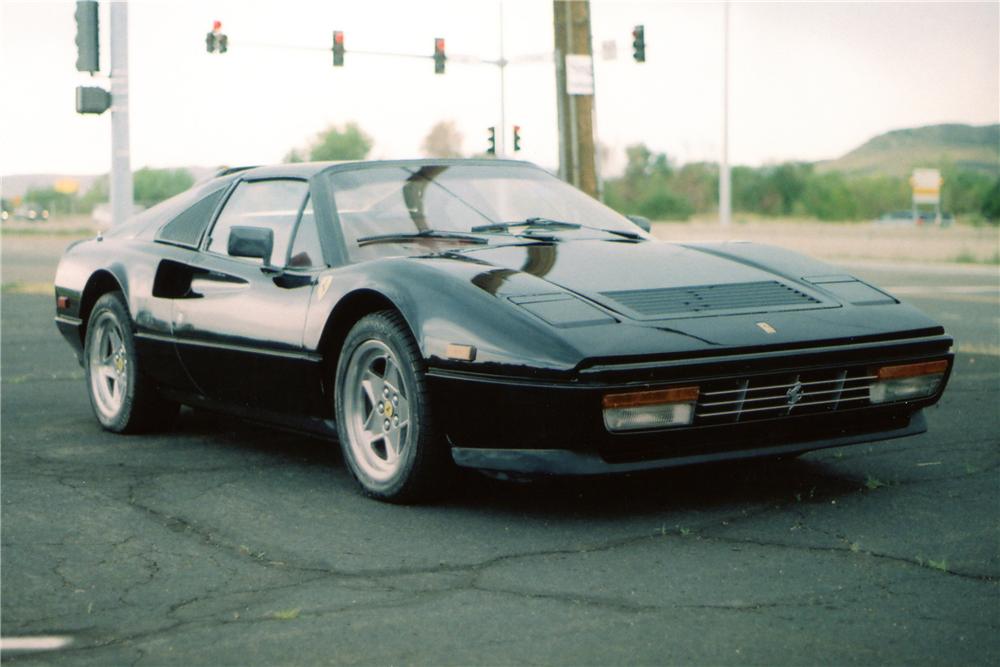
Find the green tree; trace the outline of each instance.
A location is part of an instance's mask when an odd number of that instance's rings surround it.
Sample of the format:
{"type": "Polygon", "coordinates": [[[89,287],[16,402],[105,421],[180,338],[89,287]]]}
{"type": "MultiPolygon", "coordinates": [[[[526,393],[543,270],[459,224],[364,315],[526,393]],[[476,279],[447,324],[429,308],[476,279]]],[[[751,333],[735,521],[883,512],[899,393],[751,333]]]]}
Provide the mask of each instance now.
{"type": "Polygon", "coordinates": [[[95,179],[91,186],[87,191],[80,199],[80,206],[78,210],[82,212],[91,212],[96,205],[101,203],[105,203],[109,201],[109,180],[107,175],[102,175],[95,179]]]}
{"type": "Polygon", "coordinates": [[[186,190],[194,184],[194,178],[187,169],[154,169],[145,167],[133,173],[133,196],[136,203],[148,207],[186,190]]]}
{"type": "Polygon", "coordinates": [[[47,210],[51,213],[69,213],[73,211],[73,196],[68,194],[59,192],[50,186],[45,188],[29,188],[23,197],[23,202],[47,210]]]}
{"type": "Polygon", "coordinates": [[[995,224],[1000,222],[1000,179],[997,180],[985,195],[980,211],[984,218],[995,224]]]}
{"type": "Polygon", "coordinates": [[[287,153],[283,159],[283,162],[288,163],[300,163],[305,161],[302,151],[299,149],[293,148],[287,153]]]}
{"type": "Polygon", "coordinates": [[[778,212],[783,215],[790,215],[804,192],[808,181],[812,173],[812,165],[804,163],[786,163],[776,166],[767,176],[767,187],[769,191],[774,193],[777,199],[778,212]]]}
{"type": "Polygon", "coordinates": [[[837,171],[819,175],[809,180],[803,194],[803,200],[805,211],[821,220],[852,220],[858,218],[856,202],[847,179],[837,171]]]}
{"type": "Polygon", "coordinates": [[[341,127],[333,125],[318,134],[307,149],[310,160],[317,161],[340,160],[358,160],[366,158],[373,145],[373,140],[354,122],[349,122],[341,127]]]}
{"type": "Polygon", "coordinates": [[[462,148],[463,138],[454,121],[448,120],[436,123],[430,130],[424,139],[422,146],[423,153],[429,157],[448,158],[462,157],[462,148]]]}
{"type": "Polygon", "coordinates": [[[686,164],[675,172],[671,184],[672,190],[684,199],[688,201],[693,211],[704,212],[712,211],[716,208],[718,200],[719,174],[717,165],[703,162],[686,164]]]}
{"type": "Polygon", "coordinates": [[[993,176],[980,172],[948,166],[942,169],[943,184],[941,189],[942,203],[942,210],[956,214],[980,213],[983,206],[994,184],[993,176]]]}
{"type": "Polygon", "coordinates": [[[676,191],[681,179],[675,177],[677,172],[665,153],[655,153],[643,144],[637,144],[626,147],[626,167],[623,177],[605,183],[604,197],[607,204],[624,213],[636,213],[655,220],[676,220],[688,218],[694,209],[688,198],[676,191]]]}

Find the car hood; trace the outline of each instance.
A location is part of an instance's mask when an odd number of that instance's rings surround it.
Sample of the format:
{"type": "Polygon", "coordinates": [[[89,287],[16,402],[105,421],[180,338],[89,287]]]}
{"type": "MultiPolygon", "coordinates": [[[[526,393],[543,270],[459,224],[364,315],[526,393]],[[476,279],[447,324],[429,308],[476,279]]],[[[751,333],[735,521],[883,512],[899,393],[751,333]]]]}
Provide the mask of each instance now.
{"type": "MultiPolygon", "coordinates": [[[[715,315],[748,310],[764,311],[832,307],[842,304],[797,276],[785,275],[757,264],[671,243],[588,240],[573,241],[489,247],[465,252],[465,256],[495,267],[496,280],[484,280],[476,283],[493,293],[512,294],[523,288],[505,285],[513,275],[527,274],[544,280],[556,287],[573,292],[633,320],[667,319],[703,315],[715,315]]],[[[830,267],[817,262],[814,274],[828,271],[830,267]]]]}
{"type": "Polygon", "coordinates": [[[431,273],[411,281],[434,292],[433,307],[446,310],[457,284],[469,285],[507,304],[499,308],[492,299],[469,298],[454,315],[428,317],[436,328],[453,316],[459,324],[455,330],[429,332],[428,339],[468,342],[479,350],[478,362],[570,369],[597,360],[635,359],[772,350],[941,335],[941,326],[913,308],[827,264],[778,247],[743,243],[680,245],[656,241],[633,242],[586,239],[544,242],[522,239],[486,246],[456,249],[414,257],[422,267],[441,273],[441,281],[431,273]],[[474,335],[470,322],[482,324],[474,335]]]}

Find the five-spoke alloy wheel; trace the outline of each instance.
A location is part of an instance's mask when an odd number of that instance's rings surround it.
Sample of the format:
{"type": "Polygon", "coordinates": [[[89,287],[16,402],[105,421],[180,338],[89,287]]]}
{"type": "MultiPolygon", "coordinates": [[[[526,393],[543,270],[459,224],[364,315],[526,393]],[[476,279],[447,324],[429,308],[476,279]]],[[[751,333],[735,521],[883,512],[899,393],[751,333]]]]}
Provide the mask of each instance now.
{"type": "Polygon", "coordinates": [[[90,323],[92,340],[88,353],[88,364],[90,372],[90,388],[94,408],[102,422],[115,419],[122,409],[129,383],[128,379],[129,373],[128,354],[125,348],[121,324],[110,310],[104,310],[90,323]]]}
{"type": "Polygon", "coordinates": [[[438,489],[450,462],[434,428],[424,376],[423,360],[404,320],[395,311],[381,311],[362,318],[350,331],[341,350],[336,373],[335,395],[338,430],[343,453],[349,469],[367,494],[384,500],[407,502],[423,499],[438,489]]]}
{"type": "Polygon", "coordinates": [[[132,323],[122,293],[117,291],[104,294],[96,302],[88,319],[84,352],[85,370],[90,399],[96,417],[104,428],[117,432],[136,432],[165,426],[176,417],[179,405],[160,397],[154,384],[140,372],[140,361],[136,352],[132,323]]]}
{"type": "Polygon", "coordinates": [[[383,481],[398,473],[404,451],[408,445],[410,429],[408,396],[412,391],[399,368],[399,361],[388,346],[380,340],[371,339],[364,342],[353,352],[346,371],[345,386],[345,417],[353,458],[370,478],[383,481]]]}

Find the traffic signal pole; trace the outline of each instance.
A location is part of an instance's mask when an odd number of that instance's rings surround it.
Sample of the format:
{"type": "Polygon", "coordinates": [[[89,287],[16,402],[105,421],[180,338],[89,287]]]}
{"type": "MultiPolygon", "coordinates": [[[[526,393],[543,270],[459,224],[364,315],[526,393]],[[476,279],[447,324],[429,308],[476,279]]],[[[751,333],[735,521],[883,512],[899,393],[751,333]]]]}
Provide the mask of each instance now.
{"type": "Polygon", "coordinates": [[[592,87],[589,94],[568,90],[569,75],[566,56],[583,55],[590,60],[590,79],[593,80],[592,48],[589,0],[554,0],[553,5],[556,58],[557,96],[559,117],[560,177],[594,197],[598,196],[594,126],[594,92],[592,87]]]}
{"type": "Polygon", "coordinates": [[[129,112],[128,51],[128,6],[125,0],[110,2],[110,68],[112,153],[110,183],[110,202],[112,210],[112,224],[116,226],[122,224],[131,216],[133,209],[133,184],[130,162],[129,112]]]}
{"type": "Polygon", "coordinates": [[[719,199],[719,217],[721,226],[729,226],[731,218],[731,177],[729,161],[729,125],[728,121],[729,107],[729,19],[730,5],[728,1],[723,5],[723,78],[722,139],[722,154],[720,162],[719,199]]]}
{"type": "Polygon", "coordinates": [[[506,126],[505,113],[506,109],[505,98],[505,71],[507,63],[504,52],[504,21],[503,2],[499,2],[499,35],[500,49],[498,65],[499,66],[500,88],[500,145],[499,150],[501,156],[506,156],[506,126]]]}

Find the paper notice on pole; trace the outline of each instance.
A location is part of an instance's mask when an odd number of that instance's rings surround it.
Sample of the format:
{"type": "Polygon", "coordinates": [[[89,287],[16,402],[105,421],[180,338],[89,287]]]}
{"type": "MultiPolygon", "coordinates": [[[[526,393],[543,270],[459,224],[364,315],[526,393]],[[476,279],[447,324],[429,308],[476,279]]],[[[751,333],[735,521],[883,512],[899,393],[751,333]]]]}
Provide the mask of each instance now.
{"type": "Polygon", "coordinates": [[[587,55],[565,55],[566,79],[566,91],[568,95],[594,95],[594,82],[592,56],[587,55]]]}

